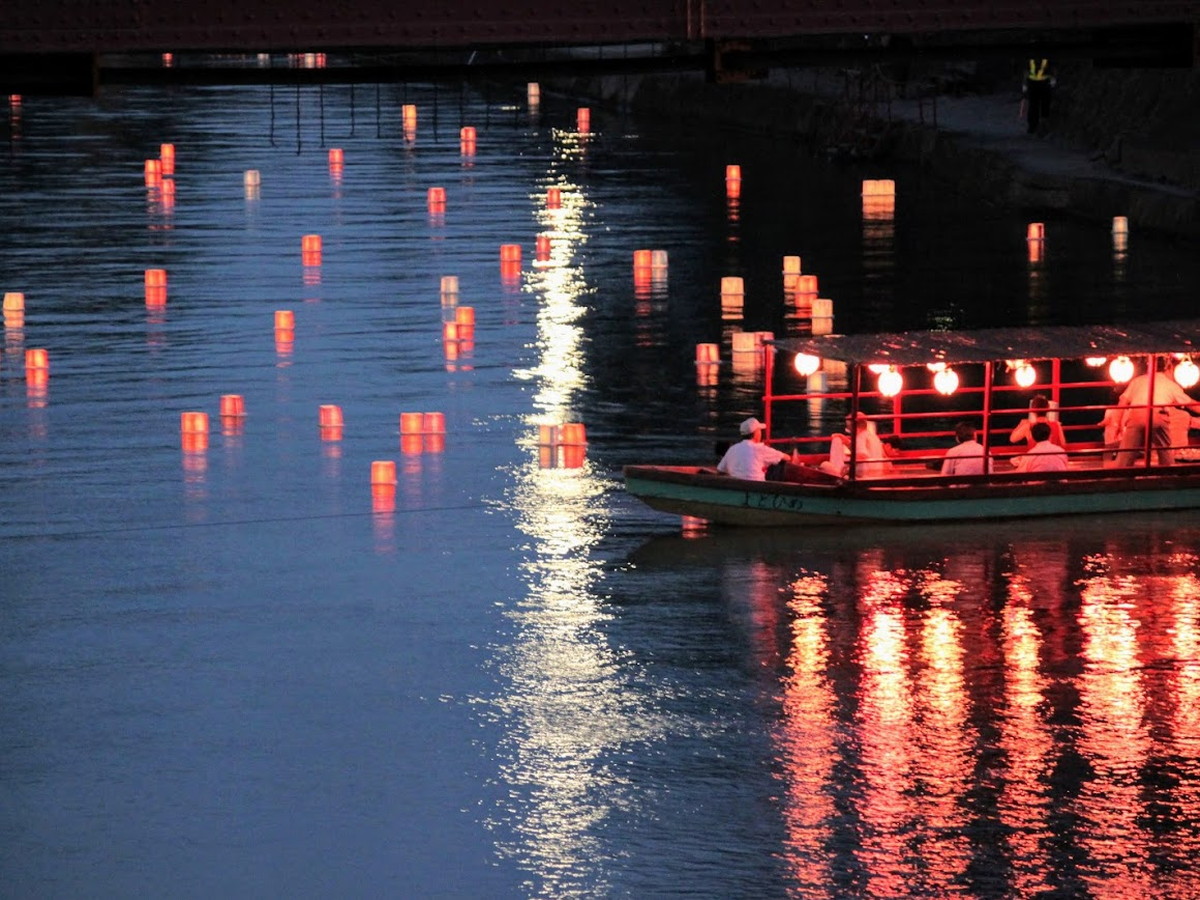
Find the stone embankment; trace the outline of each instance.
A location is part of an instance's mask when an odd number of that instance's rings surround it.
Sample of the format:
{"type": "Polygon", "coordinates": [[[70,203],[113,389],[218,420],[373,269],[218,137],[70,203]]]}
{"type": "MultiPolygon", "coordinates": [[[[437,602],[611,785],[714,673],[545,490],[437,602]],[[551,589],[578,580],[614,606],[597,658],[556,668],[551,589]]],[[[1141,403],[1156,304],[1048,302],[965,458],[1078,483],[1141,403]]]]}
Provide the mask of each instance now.
{"type": "Polygon", "coordinates": [[[1044,133],[1030,136],[1021,117],[1020,72],[1013,66],[984,74],[972,66],[900,73],[877,65],[856,70],[813,69],[772,72],[765,80],[713,85],[696,73],[578,79],[560,87],[599,104],[654,116],[706,121],[728,128],[802,140],[816,153],[849,158],[902,160],[924,166],[956,186],[1034,213],[1047,210],[1095,220],[1127,215],[1132,229],[1157,231],[1189,239],[1200,238],[1200,74],[1193,70],[1099,70],[1079,64],[1059,73],[1051,121],[1044,133]]]}

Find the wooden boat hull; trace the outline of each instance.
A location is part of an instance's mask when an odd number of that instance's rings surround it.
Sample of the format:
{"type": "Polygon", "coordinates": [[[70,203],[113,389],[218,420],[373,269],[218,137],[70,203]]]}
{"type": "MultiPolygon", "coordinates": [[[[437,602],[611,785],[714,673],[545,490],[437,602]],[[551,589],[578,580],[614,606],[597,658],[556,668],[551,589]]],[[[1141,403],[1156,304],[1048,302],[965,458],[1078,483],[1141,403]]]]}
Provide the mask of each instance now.
{"type": "Polygon", "coordinates": [[[708,520],[716,524],[761,527],[822,525],[873,522],[936,522],[1200,508],[1200,465],[1185,465],[1133,474],[1126,470],[1067,472],[1036,480],[1024,475],[970,479],[969,483],[947,484],[944,479],[884,479],[832,486],[748,481],[715,474],[698,467],[660,466],[626,466],[624,472],[626,490],[656,510],[708,520]]]}

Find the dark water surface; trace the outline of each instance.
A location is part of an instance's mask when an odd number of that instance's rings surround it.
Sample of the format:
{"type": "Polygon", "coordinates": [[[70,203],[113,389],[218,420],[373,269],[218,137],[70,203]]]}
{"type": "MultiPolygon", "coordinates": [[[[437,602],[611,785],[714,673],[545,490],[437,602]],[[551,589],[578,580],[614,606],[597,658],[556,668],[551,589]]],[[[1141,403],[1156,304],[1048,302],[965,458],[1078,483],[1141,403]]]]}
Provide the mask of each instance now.
{"type": "Polygon", "coordinates": [[[409,89],[118,89],[95,101],[30,99],[9,113],[0,173],[0,289],[25,293],[24,322],[6,322],[0,373],[0,891],[6,897],[248,896],[1189,897],[1200,891],[1200,517],[1187,514],[954,527],[682,536],[677,520],[645,510],[620,491],[622,463],[699,459],[758,407],[759,373],[735,360],[712,386],[697,385],[693,346],[744,330],[802,329],[782,301],[781,256],[798,254],[835,304],[838,331],[1189,317],[1200,285],[1200,261],[1190,249],[1136,233],[1117,257],[1104,227],[1049,220],[1045,259],[1028,262],[1024,219],[926,175],[824,164],[787,145],[593,116],[594,135],[575,133],[575,104],[549,95],[531,112],[522,92],[409,89]],[[585,421],[589,444],[581,466],[544,466],[537,425],[585,421]],[[453,274],[476,317],[474,345],[443,345],[440,279],[453,274]],[[895,221],[862,222],[861,178],[897,178],[895,221]],[[166,141],[177,146],[174,204],[144,186],[143,164],[166,141]],[[631,255],[643,247],[670,252],[668,281],[635,289],[631,255]],[[400,440],[404,411],[444,413],[446,438],[400,440]],[[718,283],[727,274],[746,278],[744,318],[722,319],[718,283]],[[181,446],[180,413],[209,412],[207,448],[181,446]],[[341,441],[321,440],[319,405],[340,404],[347,422],[341,441]],[[369,473],[374,460],[397,463],[395,496],[373,495],[369,473]],[[166,308],[146,305],[143,272],[168,270],[166,308]],[[744,194],[734,210],[723,196],[724,165],[743,165],[744,194]],[[499,246],[523,245],[521,278],[501,278],[499,246]],[[49,350],[49,379],[26,375],[24,350],[49,350]],[[323,235],[322,266],[301,265],[304,234],[323,235]],[[244,395],[245,420],[220,420],[219,396],[244,395]],[[295,312],[294,340],[276,339],[278,309],[295,312]],[[401,103],[419,107],[415,140],[401,132],[401,103]],[[459,126],[478,128],[476,156],[460,154],[459,126]],[[426,209],[431,186],[446,187],[445,215],[426,209]],[[536,234],[554,236],[550,259],[534,263],[536,234]],[[328,147],[346,149],[340,177],[327,166],[328,147]],[[256,197],[242,187],[246,169],[262,172],[256,197]],[[562,189],[562,209],[546,208],[550,186],[562,189]]]}

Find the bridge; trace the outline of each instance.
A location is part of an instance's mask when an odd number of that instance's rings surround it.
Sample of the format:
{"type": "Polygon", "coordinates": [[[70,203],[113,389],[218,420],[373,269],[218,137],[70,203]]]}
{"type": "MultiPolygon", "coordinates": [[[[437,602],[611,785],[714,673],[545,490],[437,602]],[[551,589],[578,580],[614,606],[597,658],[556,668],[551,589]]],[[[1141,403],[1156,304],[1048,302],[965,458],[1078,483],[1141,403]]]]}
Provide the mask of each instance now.
{"type": "Polygon", "coordinates": [[[1110,65],[1194,65],[1200,0],[771,0],[428,0],[131,0],[5,0],[0,25],[0,93],[92,93],[103,83],[386,82],[435,78],[459,78],[481,73],[537,76],[560,69],[583,73],[701,68],[715,78],[736,78],[774,66],[817,65],[850,58],[913,55],[976,58],[990,54],[1088,57],[1110,65]],[[278,66],[262,62],[277,54],[314,54],[319,66],[278,66]]]}

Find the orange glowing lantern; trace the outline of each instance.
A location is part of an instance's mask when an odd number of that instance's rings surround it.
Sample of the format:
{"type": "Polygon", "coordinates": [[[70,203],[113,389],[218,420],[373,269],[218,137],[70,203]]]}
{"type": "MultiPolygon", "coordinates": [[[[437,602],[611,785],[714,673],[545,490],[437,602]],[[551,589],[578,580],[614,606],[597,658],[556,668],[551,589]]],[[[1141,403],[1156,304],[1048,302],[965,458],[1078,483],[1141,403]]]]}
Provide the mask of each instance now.
{"type": "Polygon", "coordinates": [[[534,82],[529,82],[527,85],[527,102],[529,106],[537,106],[540,102],[540,87],[538,83],[534,82]]]}
{"type": "Polygon", "coordinates": [[[173,66],[174,60],[173,53],[167,52],[161,53],[161,62],[163,67],[168,68],[173,66]]]}
{"type": "Polygon", "coordinates": [[[167,273],[165,269],[146,269],[144,273],[144,284],[147,289],[156,288],[166,289],[167,285],[167,273]]]}
{"type": "Polygon", "coordinates": [[[245,413],[244,396],[233,394],[225,394],[220,397],[219,413],[222,418],[239,417],[244,417],[245,413]]]}
{"type": "Polygon", "coordinates": [[[440,277],[440,294],[444,298],[458,295],[459,291],[459,281],[458,276],[450,275],[440,277]]]}
{"type": "Polygon", "coordinates": [[[806,377],[811,375],[819,370],[821,362],[820,358],[814,355],[800,353],[795,356],[793,364],[796,372],[800,375],[806,377]]]}
{"type": "Polygon", "coordinates": [[[277,331],[294,331],[295,323],[294,312],[290,310],[276,310],[274,314],[274,326],[277,331]]]}
{"type": "Polygon", "coordinates": [[[417,107],[412,104],[404,104],[402,107],[402,121],[404,129],[407,131],[415,129],[417,124],[417,107]]]}
{"type": "Polygon", "coordinates": [[[502,244],[500,248],[500,257],[501,263],[511,263],[520,264],[522,255],[520,244],[502,244]]]}
{"type": "Polygon", "coordinates": [[[878,389],[881,395],[888,397],[893,397],[900,393],[903,387],[903,379],[901,373],[893,366],[888,366],[878,377],[878,389]]]}
{"type": "Polygon", "coordinates": [[[816,275],[808,274],[798,275],[796,293],[806,295],[816,295],[819,291],[819,282],[816,275]]]}
{"type": "Polygon", "coordinates": [[[422,414],[421,433],[428,435],[444,435],[446,431],[444,413],[438,412],[428,412],[422,414]]]}
{"type": "Polygon", "coordinates": [[[782,273],[783,275],[783,287],[785,291],[797,291],[799,283],[799,278],[801,274],[801,256],[784,256],[782,273]]]}
{"type": "Polygon", "coordinates": [[[744,298],[744,281],[742,277],[736,276],[725,276],[721,278],[720,291],[722,298],[744,298]]]}
{"type": "Polygon", "coordinates": [[[339,168],[344,166],[344,150],[341,148],[331,148],[328,152],[328,163],[331,168],[339,168]]]}
{"type": "Polygon", "coordinates": [[[1025,361],[1018,361],[1014,373],[1014,379],[1018,386],[1025,388],[1031,387],[1037,380],[1037,372],[1035,367],[1031,364],[1025,361]]]}
{"type": "Polygon", "coordinates": [[[1044,223],[1038,222],[1028,223],[1026,241],[1043,241],[1045,238],[1045,228],[1044,223]]]}
{"type": "Polygon", "coordinates": [[[727,198],[735,198],[740,197],[742,181],[741,166],[736,164],[726,165],[725,174],[726,194],[727,198]]]}
{"type": "Polygon", "coordinates": [[[186,434],[195,434],[200,433],[207,434],[209,430],[209,425],[208,414],[204,412],[194,411],[181,412],[181,433],[186,434]]]}
{"type": "Polygon", "coordinates": [[[561,193],[561,188],[554,187],[547,189],[546,200],[546,209],[560,209],[562,204],[561,193]]]}
{"type": "Polygon", "coordinates": [[[48,351],[43,348],[32,348],[26,350],[24,355],[25,367],[27,371],[49,371],[49,366],[48,351]]]}
{"type": "Polygon", "coordinates": [[[634,251],[633,260],[633,265],[635,272],[639,270],[650,270],[652,266],[652,251],[648,249],[640,249],[634,251]]]}
{"type": "Polygon", "coordinates": [[[947,396],[954,394],[957,390],[959,385],[959,377],[953,369],[947,368],[942,368],[935,373],[934,378],[934,385],[936,390],[942,395],[947,396]]]}
{"type": "Polygon", "coordinates": [[[1114,236],[1119,235],[1123,235],[1127,236],[1129,232],[1128,219],[1124,216],[1115,216],[1112,221],[1112,227],[1111,231],[1114,236]]]}
{"type": "Polygon", "coordinates": [[[392,460],[376,460],[371,463],[370,478],[372,485],[395,485],[397,481],[396,472],[396,463],[392,460]]]}
{"type": "Polygon", "coordinates": [[[477,132],[475,127],[471,126],[465,126],[460,129],[460,152],[466,156],[474,155],[476,151],[477,137],[477,132]]]}
{"type": "Polygon", "coordinates": [[[1200,370],[1190,357],[1185,357],[1178,362],[1173,371],[1173,377],[1179,385],[1185,388],[1192,388],[1200,379],[1200,370]]]}
{"type": "Polygon", "coordinates": [[[545,447],[555,447],[559,444],[560,434],[560,426],[551,424],[540,424],[538,427],[538,435],[539,445],[545,447]]]}
{"type": "Polygon", "coordinates": [[[428,189],[427,198],[428,207],[430,211],[444,211],[446,203],[446,193],[444,187],[432,187],[428,189]]]}
{"type": "Polygon", "coordinates": [[[577,131],[582,134],[586,134],[590,133],[590,109],[586,107],[581,107],[577,109],[576,125],[577,123],[577,131]]]}
{"type": "Polygon", "coordinates": [[[318,423],[320,428],[338,428],[344,425],[343,413],[340,406],[331,404],[324,404],[319,406],[318,413],[318,423]]]}
{"type": "Polygon", "coordinates": [[[302,264],[307,267],[311,267],[320,266],[322,261],[322,237],[318,234],[311,234],[302,236],[302,264]]]}
{"type": "Polygon", "coordinates": [[[547,234],[537,234],[535,241],[535,260],[542,262],[549,260],[551,253],[551,237],[547,234]]]}
{"type": "Polygon", "coordinates": [[[162,175],[173,175],[175,170],[175,148],[173,144],[169,143],[162,143],[160,146],[160,170],[162,175]]]}
{"type": "Polygon", "coordinates": [[[1132,379],[1134,372],[1134,363],[1126,356],[1120,356],[1112,360],[1109,366],[1109,373],[1111,378],[1117,383],[1127,383],[1132,379]]]}
{"type": "Polygon", "coordinates": [[[455,323],[461,327],[464,326],[473,329],[475,324],[475,307],[467,306],[456,307],[455,314],[455,323]]]}
{"type": "Polygon", "coordinates": [[[257,170],[252,169],[244,171],[243,180],[244,187],[249,191],[251,189],[257,190],[261,185],[261,173],[257,170]]]}
{"type": "Polygon", "coordinates": [[[3,296],[3,302],[2,311],[5,316],[16,314],[23,314],[25,310],[25,298],[23,292],[6,292],[3,296]]]}
{"type": "Polygon", "coordinates": [[[423,429],[423,414],[418,412],[402,412],[400,415],[400,433],[403,435],[418,435],[422,433],[423,429]]]}
{"type": "Polygon", "coordinates": [[[151,187],[157,187],[161,185],[162,181],[162,162],[158,159],[146,159],[144,163],[144,178],[146,186],[151,187]]]}

